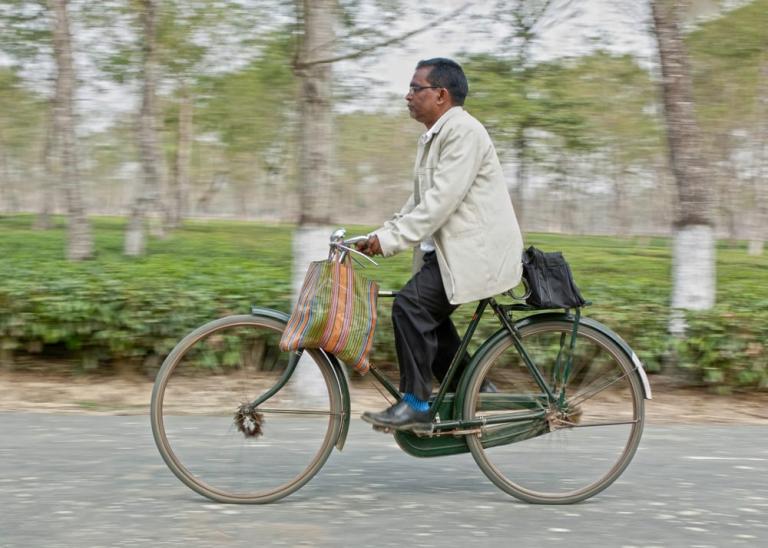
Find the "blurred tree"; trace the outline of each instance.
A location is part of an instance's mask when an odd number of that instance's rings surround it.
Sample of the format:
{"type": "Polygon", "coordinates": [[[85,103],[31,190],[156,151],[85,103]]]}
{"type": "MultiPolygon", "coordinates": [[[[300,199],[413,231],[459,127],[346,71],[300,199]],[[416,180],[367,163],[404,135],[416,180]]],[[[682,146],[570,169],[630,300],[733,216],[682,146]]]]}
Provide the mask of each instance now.
{"type": "Polygon", "coordinates": [[[28,192],[29,184],[21,185],[22,181],[28,181],[34,177],[31,167],[39,163],[38,157],[42,154],[41,137],[45,134],[44,119],[46,104],[43,98],[23,88],[20,79],[15,71],[9,68],[0,68],[0,211],[17,212],[22,202],[20,194],[23,190],[28,192]]]}
{"type": "Polygon", "coordinates": [[[757,147],[758,145],[756,168],[753,175],[753,180],[755,200],[755,212],[750,236],[749,253],[753,255],[759,255],[763,253],[768,223],[768,47],[766,47],[760,69],[760,79],[758,100],[758,121],[756,135],[757,147]]]}
{"type": "Polygon", "coordinates": [[[196,111],[198,133],[212,138],[197,144],[197,148],[210,155],[221,154],[225,160],[215,162],[214,171],[209,177],[211,181],[199,199],[196,207],[200,210],[209,209],[217,193],[225,186],[216,182],[225,179],[241,189],[238,193],[247,196],[249,188],[261,196],[255,205],[256,214],[264,216],[275,215],[277,209],[284,220],[292,190],[285,185],[290,169],[297,90],[297,82],[290,65],[294,56],[294,42],[287,29],[281,27],[263,38],[259,56],[242,69],[235,72],[201,77],[191,91],[198,97],[196,111]]]}
{"type": "Polygon", "coordinates": [[[331,62],[320,63],[316,61],[329,59],[334,55],[336,17],[338,8],[336,0],[303,0],[299,16],[301,31],[295,66],[295,72],[299,80],[299,121],[298,144],[300,152],[298,161],[300,186],[299,191],[299,226],[303,228],[316,225],[328,226],[331,219],[332,188],[331,171],[333,138],[331,62]]]}
{"type": "Polygon", "coordinates": [[[761,175],[766,137],[767,111],[764,103],[768,87],[765,75],[768,51],[768,0],[756,0],[701,25],[685,39],[691,52],[697,113],[715,164],[712,173],[718,180],[718,207],[721,220],[725,225],[731,238],[741,235],[750,239],[750,252],[759,253],[766,235],[768,199],[765,193],[765,175],[761,175]]]}
{"type": "Polygon", "coordinates": [[[293,244],[293,279],[294,295],[298,294],[307,266],[312,261],[327,255],[327,239],[331,231],[330,225],[333,219],[332,170],[334,135],[333,129],[332,62],[317,62],[334,59],[336,43],[336,30],[339,12],[336,0],[304,0],[296,3],[298,43],[293,68],[298,81],[297,165],[298,169],[298,225],[293,244]]]}
{"type": "MultiPolygon", "coordinates": [[[[701,148],[701,137],[696,118],[689,60],[680,25],[679,2],[672,0],[653,0],[651,5],[660,61],[662,78],[661,86],[665,115],[670,162],[678,190],[678,205],[674,236],[672,309],[681,310],[702,310],[711,308],[715,301],[715,243],[711,205],[713,189],[707,174],[705,160],[701,148]]],[[[679,335],[685,331],[685,322],[682,314],[674,314],[670,322],[670,331],[679,335]]]]}
{"type": "Polygon", "coordinates": [[[76,125],[74,104],[77,81],[74,68],[72,38],[68,0],[8,0],[0,13],[4,26],[1,40],[4,47],[19,62],[44,59],[51,61],[55,68],[50,104],[44,159],[47,175],[44,180],[40,211],[37,226],[44,228],[50,225],[49,215],[53,207],[53,186],[58,185],[63,191],[68,219],[67,257],[74,261],[89,258],[93,252],[93,241],[82,194],[80,176],[78,172],[76,125]]]}
{"type": "Polygon", "coordinates": [[[158,0],[139,0],[139,15],[142,31],[141,37],[142,49],[141,74],[141,105],[138,118],[138,140],[142,170],[142,181],[131,206],[125,234],[124,253],[129,256],[139,256],[144,254],[146,246],[145,219],[148,214],[158,215],[163,206],[160,199],[165,171],[158,127],[157,85],[160,77],[157,50],[158,0]]]}
{"type": "MultiPolygon", "coordinates": [[[[588,155],[589,161],[581,162],[587,165],[599,164],[596,173],[587,178],[591,186],[602,180],[609,185],[606,189],[601,188],[599,193],[611,195],[610,211],[604,217],[605,226],[596,228],[614,233],[632,233],[633,210],[642,210],[642,205],[638,199],[638,184],[650,179],[647,166],[653,165],[661,150],[660,124],[654,113],[653,84],[648,74],[628,55],[619,56],[599,51],[587,56],[560,64],[548,63],[550,69],[539,68],[543,76],[535,78],[536,86],[544,96],[560,97],[542,110],[551,114],[545,129],[560,136],[566,145],[562,149],[573,155],[588,155]]],[[[648,209],[664,207],[658,203],[648,209]]]]}
{"type": "MultiPolygon", "coordinates": [[[[513,189],[513,201],[522,226],[526,212],[525,200],[529,177],[530,149],[530,132],[537,122],[533,109],[524,108],[530,104],[525,100],[535,95],[530,85],[534,69],[531,57],[531,49],[538,32],[539,27],[546,18],[553,3],[553,0],[498,0],[492,13],[495,21],[500,22],[508,28],[509,33],[502,43],[502,56],[506,58],[509,65],[509,70],[515,77],[515,83],[510,91],[521,98],[514,123],[510,127],[516,160],[516,184],[513,189]]],[[[560,11],[566,9],[569,1],[557,6],[560,11]]]]}
{"type": "Polygon", "coordinates": [[[578,229],[580,215],[575,215],[567,228],[561,224],[579,204],[572,203],[580,193],[587,197],[593,192],[607,194],[606,186],[610,185],[613,196],[612,214],[603,217],[604,224],[590,229],[614,232],[630,229],[630,195],[635,191],[631,175],[634,170],[649,177],[645,166],[654,161],[660,149],[659,125],[655,116],[649,75],[629,56],[615,56],[601,51],[587,57],[542,63],[529,67],[524,94],[518,75],[506,58],[489,54],[474,55],[465,59],[465,66],[472,86],[466,107],[487,126],[502,154],[507,146],[516,151],[519,143],[518,129],[524,118],[527,129],[526,144],[527,177],[538,182],[535,188],[532,184],[526,201],[527,209],[536,212],[526,224],[549,230],[578,229]],[[542,185],[549,173],[555,176],[546,187],[542,185]],[[556,186],[558,194],[572,198],[561,199],[551,192],[556,186]],[[587,168],[590,172],[587,176],[579,177],[587,168]],[[556,217],[542,222],[545,215],[556,217]]]}
{"type": "MultiPolygon", "coordinates": [[[[0,35],[1,51],[11,58],[17,68],[21,68],[25,62],[43,60],[52,62],[51,41],[51,26],[48,20],[48,6],[44,0],[9,0],[0,4],[0,24],[2,28],[0,35]]],[[[46,229],[51,227],[50,215],[53,208],[54,190],[55,181],[49,164],[51,137],[51,127],[53,119],[53,99],[49,97],[46,122],[47,127],[42,130],[42,134],[46,136],[46,146],[42,154],[43,163],[46,168],[44,176],[38,179],[41,197],[39,211],[35,224],[36,228],[46,229]]]]}
{"type": "Polygon", "coordinates": [[[68,0],[49,0],[48,6],[51,13],[52,40],[56,69],[52,132],[53,140],[52,152],[55,159],[54,170],[63,184],[68,216],[68,228],[67,257],[71,260],[80,260],[90,258],[93,254],[93,240],[90,223],[87,219],[78,172],[74,104],[76,80],[68,10],[68,0]]]}
{"type": "Polygon", "coordinates": [[[174,141],[168,145],[171,167],[168,178],[165,213],[165,223],[170,228],[177,227],[188,213],[188,196],[191,190],[190,165],[194,134],[193,122],[198,84],[204,79],[226,67],[231,70],[235,65],[230,44],[234,35],[237,61],[254,57],[263,45],[259,35],[264,34],[271,38],[271,33],[259,27],[269,27],[271,23],[265,14],[271,10],[279,13],[279,6],[267,5],[250,6],[236,0],[164,0],[158,19],[158,63],[163,73],[172,83],[174,92],[167,109],[173,112],[165,118],[174,141]]]}
{"type": "MultiPolygon", "coordinates": [[[[243,4],[236,0],[167,0],[160,3],[155,0],[123,0],[122,11],[139,20],[138,40],[126,40],[111,49],[101,63],[117,82],[134,78],[140,82],[142,93],[138,127],[138,142],[143,175],[132,206],[129,224],[126,230],[126,254],[143,254],[146,227],[145,218],[148,214],[154,217],[151,227],[159,234],[178,225],[187,213],[193,140],[193,121],[195,105],[195,91],[199,82],[213,74],[236,70],[245,60],[256,56],[257,47],[254,43],[260,15],[270,8],[243,4]],[[171,91],[163,98],[157,93],[161,85],[171,91]],[[163,119],[163,110],[169,114],[163,119]],[[165,137],[174,137],[170,143],[165,137]]],[[[100,14],[104,22],[115,15],[100,14]]]]}

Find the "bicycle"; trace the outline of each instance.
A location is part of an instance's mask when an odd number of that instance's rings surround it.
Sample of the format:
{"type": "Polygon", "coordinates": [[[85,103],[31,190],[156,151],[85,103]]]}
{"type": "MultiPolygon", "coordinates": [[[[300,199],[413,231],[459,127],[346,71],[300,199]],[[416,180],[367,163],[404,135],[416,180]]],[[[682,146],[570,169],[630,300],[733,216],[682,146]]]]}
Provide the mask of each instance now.
{"type": "MultiPolygon", "coordinates": [[[[620,476],[636,452],[644,425],[644,400],[652,397],[644,366],[629,345],[605,325],[581,315],[581,309],[556,311],[535,309],[522,303],[502,304],[495,298],[479,300],[460,347],[435,395],[430,400],[431,427],[422,431],[393,431],[397,444],[410,455],[427,458],[470,452],[485,475],[504,492],[529,503],[562,504],[579,502],[600,493],[620,476]],[[449,391],[482,316],[490,308],[499,322],[499,329],[478,346],[459,378],[454,392],[449,391]],[[512,319],[516,313],[531,313],[519,319],[512,319]]],[[[346,369],[333,355],[313,348],[283,354],[277,346],[289,316],[281,311],[254,307],[250,314],[228,316],[203,325],[184,337],[168,355],[157,375],[151,398],[151,420],[154,439],[166,464],[183,483],[201,495],[224,503],[269,503],[284,497],[301,488],[320,470],[334,448],[343,449],[350,425],[350,389],[346,369]],[[214,402],[203,401],[197,394],[214,395],[214,402]]],[[[355,253],[354,243],[365,237],[345,239],[342,228],[331,236],[330,248],[355,253]]],[[[371,366],[371,374],[395,400],[402,398],[398,390],[377,367],[371,366]]],[[[381,291],[380,297],[394,297],[397,292],[381,291]]]]}

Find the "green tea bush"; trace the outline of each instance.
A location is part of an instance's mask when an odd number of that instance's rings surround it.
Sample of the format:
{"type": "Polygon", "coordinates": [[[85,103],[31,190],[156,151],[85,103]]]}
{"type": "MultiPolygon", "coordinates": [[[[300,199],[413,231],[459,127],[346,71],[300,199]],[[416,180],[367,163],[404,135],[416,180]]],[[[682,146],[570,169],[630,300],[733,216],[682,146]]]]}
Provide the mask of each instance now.
{"type": "Polygon", "coordinates": [[[119,362],[127,362],[134,367],[154,368],[185,333],[204,322],[230,313],[247,313],[252,303],[287,310],[290,300],[290,230],[234,223],[194,223],[165,240],[151,242],[147,258],[134,259],[122,257],[122,221],[101,219],[95,223],[97,258],[74,264],[63,259],[64,231],[36,232],[29,230],[30,218],[13,218],[0,221],[3,236],[0,249],[5,259],[0,264],[0,357],[7,366],[20,356],[64,357],[73,360],[80,369],[107,368],[119,362]]]}
{"type": "MultiPolygon", "coordinates": [[[[290,311],[291,228],[234,222],[190,222],[164,240],[152,239],[145,258],[133,259],[121,256],[124,220],[103,218],[94,220],[97,255],[93,260],[74,264],[64,260],[64,226],[44,232],[32,231],[29,215],[0,219],[0,365],[20,367],[28,356],[38,356],[42,362],[61,363],[62,358],[79,370],[109,370],[118,364],[146,371],[154,370],[177,341],[194,327],[227,314],[248,312],[253,304],[290,311]]],[[[688,315],[689,329],[686,339],[674,341],[667,334],[670,286],[670,252],[667,238],[619,238],[551,235],[527,235],[527,244],[565,253],[584,296],[593,303],[584,313],[608,325],[632,346],[651,372],[661,371],[671,354],[698,381],[725,391],[732,388],[768,389],[768,359],[765,346],[768,335],[768,291],[762,281],[768,278],[768,258],[748,256],[743,246],[720,245],[718,252],[718,306],[710,311],[688,315]]],[[[391,323],[391,299],[381,298],[372,361],[384,367],[394,367],[396,360],[391,323]]],[[[383,289],[399,289],[410,277],[411,259],[407,252],[362,271],[379,282],[383,289]]],[[[471,304],[460,307],[453,317],[461,334],[475,307],[471,304]]],[[[490,313],[478,331],[477,341],[499,328],[490,313]]],[[[349,227],[349,234],[363,233],[370,227],[349,227]]]]}

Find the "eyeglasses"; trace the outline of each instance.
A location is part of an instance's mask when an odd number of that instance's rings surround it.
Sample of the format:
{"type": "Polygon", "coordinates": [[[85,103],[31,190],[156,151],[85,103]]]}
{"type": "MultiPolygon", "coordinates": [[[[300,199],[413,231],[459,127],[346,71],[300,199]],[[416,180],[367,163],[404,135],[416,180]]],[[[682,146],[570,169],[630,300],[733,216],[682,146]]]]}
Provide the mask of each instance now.
{"type": "Polygon", "coordinates": [[[409,94],[415,94],[425,89],[439,89],[443,87],[441,86],[426,86],[412,85],[410,86],[409,87],[409,94]]]}

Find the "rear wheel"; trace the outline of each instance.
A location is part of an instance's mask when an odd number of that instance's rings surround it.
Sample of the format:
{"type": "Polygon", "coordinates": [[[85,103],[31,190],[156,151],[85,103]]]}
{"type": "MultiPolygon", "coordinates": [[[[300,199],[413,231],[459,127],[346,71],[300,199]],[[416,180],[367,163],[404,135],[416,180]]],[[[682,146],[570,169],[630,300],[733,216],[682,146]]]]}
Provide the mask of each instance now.
{"type": "Polygon", "coordinates": [[[571,368],[565,366],[574,322],[564,319],[528,324],[519,329],[524,347],[556,395],[564,388],[563,404],[549,404],[515,348],[511,336],[502,337],[477,365],[469,384],[463,411],[466,418],[488,419],[499,414],[542,412],[545,417],[511,425],[485,426],[483,433],[467,435],[467,442],[478,465],[493,483],[509,494],[531,503],[567,504],[581,501],[598,493],[615,481],[630,462],[639,444],[644,422],[644,400],[641,386],[633,364],[619,346],[599,331],[585,325],[579,325],[571,368]],[[496,393],[487,393],[488,382],[493,383],[496,393]]]}
{"type": "Polygon", "coordinates": [[[314,476],[327,459],[339,434],[342,421],[342,402],[337,378],[328,360],[320,351],[306,350],[296,369],[282,388],[256,408],[250,410],[244,405],[255,400],[277,385],[286,372],[292,353],[280,352],[278,345],[285,323],[269,317],[242,315],[223,318],[200,327],[182,340],[167,357],[156,379],[151,402],[151,419],[154,438],[163,458],[177,477],[195,491],[216,501],[240,503],[266,503],[284,497],[298,489],[314,476]],[[245,435],[261,429],[261,436],[245,435]]]}

